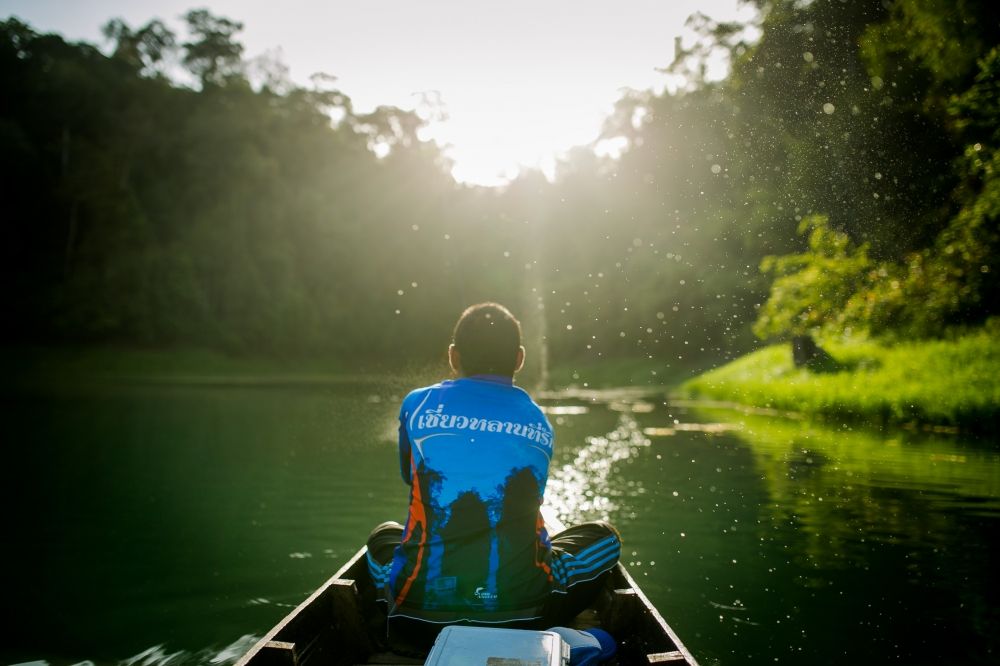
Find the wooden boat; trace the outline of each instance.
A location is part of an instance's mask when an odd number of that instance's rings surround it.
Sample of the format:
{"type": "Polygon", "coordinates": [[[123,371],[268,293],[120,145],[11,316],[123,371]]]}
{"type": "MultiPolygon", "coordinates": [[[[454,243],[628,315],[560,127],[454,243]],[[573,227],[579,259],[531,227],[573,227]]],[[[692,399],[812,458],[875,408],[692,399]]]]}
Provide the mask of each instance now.
{"type": "MultiPolygon", "coordinates": [[[[367,571],[366,550],[364,546],[323,585],[282,620],[262,638],[238,661],[236,666],[296,666],[374,664],[422,664],[424,659],[390,652],[385,644],[383,614],[375,605],[375,593],[367,571]]],[[[696,661],[661,615],[652,605],[623,566],[619,563],[608,578],[605,586],[589,609],[580,614],[574,623],[575,628],[601,627],[615,637],[619,644],[618,654],[611,663],[623,666],[634,664],[667,664],[673,666],[698,666],[696,661]]],[[[552,525],[552,534],[562,528],[549,514],[545,520],[552,525]]]]}

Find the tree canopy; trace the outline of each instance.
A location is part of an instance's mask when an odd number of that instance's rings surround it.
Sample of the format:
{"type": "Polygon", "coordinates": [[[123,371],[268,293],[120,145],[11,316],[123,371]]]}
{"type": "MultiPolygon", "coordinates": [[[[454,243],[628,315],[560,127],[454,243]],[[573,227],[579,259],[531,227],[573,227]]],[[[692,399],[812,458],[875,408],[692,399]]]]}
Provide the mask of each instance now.
{"type": "Polygon", "coordinates": [[[0,139],[7,218],[4,269],[10,297],[7,343],[192,345],[255,353],[334,355],[404,360],[438,353],[456,315],[471,301],[505,301],[546,339],[556,360],[640,355],[668,365],[729,357],[753,347],[755,335],[778,338],[820,330],[910,337],[937,336],[996,314],[1000,152],[1000,31],[989,2],[760,0],[759,37],[751,40],[742,26],[694,18],[702,39],[665,69],[684,83],[659,94],[638,90],[623,95],[600,137],[625,146],[620,158],[599,157],[586,145],[566,154],[553,183],[530,171],[499,191],[456,184],[442,148],[419,137],[424,119],[414,111],[385,106],[360,114],[330,76],[318,76],[309,87],[290,82],[281,64],[245,61],[239,22],[196,9],[185,14],[186,38],[154,19],[137,29],[116,18],[105,25],[109,56],[92,45],[37,32],[14,17],[0,23],[0,139]],[[719,50],[728,54],[732,72],[722,81],[705,80],[704,58],[719,50]],[[182,63],[197,85],[177,81],[169,63],[182,63]]]}

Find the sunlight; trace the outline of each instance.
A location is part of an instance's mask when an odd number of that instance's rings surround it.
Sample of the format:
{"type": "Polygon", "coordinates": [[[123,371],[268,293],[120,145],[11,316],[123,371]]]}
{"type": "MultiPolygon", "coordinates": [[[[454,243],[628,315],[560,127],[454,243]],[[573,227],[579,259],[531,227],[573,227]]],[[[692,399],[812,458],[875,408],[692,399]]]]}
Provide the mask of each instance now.
{"type": "Polygon", "coordinates": [[[603,118],[610,110],[616,93],[612,91],[604,105],[592,103],[584,106],[574,99],[559,99],[546,92],[544,83],[505,89],[501,92],[485,88],[464,90],[443,101],[447,109],[448,119],[430,124],[424,135],[447,147],[447,153],[454,162],[452,174],[459,182],[488,186],[498,186],[511,182],[524,168],[540,170],[548,179],[553,179],[558,156],[572,146],[588,144],[598,136],[603,118]]]}
{"type": "MultiPolygon", "coordinates": [[[[558,162],[572,147],[587,146],[598,156],[616,159],[629,147],[622,137],[601,137],[604,120],[613,112],[615,103],[631,90],[648,90],[656,94],[685,87],[688,82],[682,75],[663,73],[650,66],[646,73],[632,80],[639,87],[616,85],[600,86],[589,80],[587,72],[569,71],[550,59],[519,69],[516,75],[500,68],[484,71],[480,77],[463,70],[450,73],[451,78],[434,82],[443,89],[432,93],[411,93],[422,98],[433,95],[433,104],[420,110],[428,122],[420,137],[436,141],[453,161],[452,175],[458,182],[491,187],[503,186],[519,176],[523,169],[538,170],[550,180],[554,179],[558,162]]],[[[729,68],[728,53],[720,48],[707,55],[705,77],[712,82],[724,78],[729,68]]],[[[637,128],[643,121],[644,110],[640,109],[633,121],[637,128]]],[[[698,38],[686,30],[685,46],[698,38]]],[[[669,61],[671,47],[664,45],[664,59],[669,61]]]]}

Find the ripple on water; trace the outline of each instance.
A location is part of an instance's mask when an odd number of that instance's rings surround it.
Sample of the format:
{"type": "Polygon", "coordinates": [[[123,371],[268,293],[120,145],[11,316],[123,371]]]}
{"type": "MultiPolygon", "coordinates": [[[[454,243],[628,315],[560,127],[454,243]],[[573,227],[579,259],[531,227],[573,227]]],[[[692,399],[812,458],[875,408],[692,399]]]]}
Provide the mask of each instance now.
{"type": "Polygon", "coordinates": [[[581,415],[589,413],[589,408],[584,405],[554,405],[552,406],[541,406],[541,410],[545,413],[551,415],[581,415]]]}
{"type": "Polygon", "coordinates": [[[119,663],[123,666],[164,666],[168,664],[193,663],[186,659],[192,654],[184,651],[167,652],[162,645],[155,645],[119,663]]]}
{"type": "MultiPolygon", "coordinates": [[[[246,634],[221,649],[209,648],[197,651],[178,650],[170,652],[162,644],[153,646],[118,662],[118,666],[232,666],[260,640],[259,636],[246,634]]],[[[12,666],[51,666],[47,660],[32,660],[9,665],[12,666]]],[[[73,666],[96,666],[95,662],[87,659],[73,664],[73,666]]],[[[252,600],[252,603],[261,601],[267,604],[267,600],[252,600]]]]}
{"type": "Polygon", "coordinates": [[[621,490],[616,488],[612,477],[614,465],[618,462],[633,457],[639,449],[650,446],[650,441],[643,433],[635,419],[628,412],[622,412],[615,429],[603,436],[593,436],[585,438],[585,445],[577,451],[575,460],[551,472],[546,491],[546,500],[564,521],[575,522],[596,519],[608,519],[610,514],[618,508],[613,498],[621,494],[621,490]]]}
{"type": "Polygon", "coordinates": [[[250,634],[246,634],[224,648],[209,659],[207,663],[215,665],[223,665],[234,664],[258,641],[260,637],[250,634]]]}

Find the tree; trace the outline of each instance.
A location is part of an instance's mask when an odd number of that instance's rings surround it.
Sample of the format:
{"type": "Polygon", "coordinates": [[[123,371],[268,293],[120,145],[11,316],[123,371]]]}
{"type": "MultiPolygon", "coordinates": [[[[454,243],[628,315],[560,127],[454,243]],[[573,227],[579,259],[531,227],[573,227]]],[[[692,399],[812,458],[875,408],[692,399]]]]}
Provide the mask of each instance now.
{"type": "Polygon", "coordinates": [[[102,29],[102,33],[106,38],[115,42],[113,57],[126,63],[137,72],[147,75],[156,74],[162,75],[161,65],[167,57],[176,48],[176,36],[162,21],[154,19],[137,30],[133,30],[119,17],[105,24],[102,29]]]}
{"type": "Polygon", "coordinates": [[[848,303],[864,285],[867,275],[872,267],[867,245],[855,246],[846,234],[830,229],[827,218],[819,215],[803,219],[798,232],[808,235],[808,250],[799,254],[765,257],[761,264],[761,272],[774,276],[769,296],[754,326],[754,331],[760,338],[786,340],[796,336],[806,336],[824,332],[842,333],[848,322],[846,315],[848,303]]]}
{"type": "Polygon", "coordinates": [[[227,18],[214,16],[206,9],[195,9],[187,12],[184,17],[192,39],[183,44],[184,51],[183,64],[201,81],[203,86],[224,84],[227,79],[240,75],[241,57],[244,49],[243,45],[234,40],[234,36],[243,29],[243,24],[227,18]]]}
{"type": "MultiPolygon", "coordinates": [[[[863,182],[886,205],[881,208],[848,207],[853,216],[843,217],[843,207],[821,207],[855,238],[860,224],[872,230],[859,236],[879,245],[878,261],[867,259],[867,246],[817,254],[811,241],[809,253],[766,259],[763,266],[775,276],[770,297],[755,327],[759,335],[792,334],[804,328],[827,326],[865,330],[881,336],[925,337],[942,335],[953,325],[979,323],[995,312],[999,294],[995,268],[1000,254],[997,225],[1000,218],[1000,194],[995,147],[1000,139],[1000,91],[997,49],[987,50],[1000,39],[1000,27],[991,17],[992,3],[970,0],[953,4],[936,0],[899,0],[887,5],[885,15],[852,34],[859,34],[860,54],[871,78],[871,97],[878,105],[861,107],[892,123],[888,135],[897,145],[887,161],[880,160],[875,180],[863,182]],[[899,224],[914,228],[905,234],[899,224]]],[[[814,152],[815,141],[802,143],[803,165],[823,164],[814,152]]],[[[871,163],[864,152],[856,153],[856,163],[870,168],[871,163]]],[[[876,145],[883,140],[862,131],[865,142],[876,145]]]]}
{"type": "Polygon", "coordinates": [[[882,276],[860,302],[869,305],[857,315],[870,321],[874,331],[920,337],[941,335],[952,325],[979,323],[995,313],[1000,300],[1000,148],[1000,48],[994,47],[978,63],[978,74],[967,91],[950,97],[947,108],[955,133],[965,145],[964,153],[953,162],[961,182],[953,197],[960,207],[928,247],[910,254],[900,265],[886,268],[882,276]],[[882,316],[874,316],[877,307],[882,316]]]}

